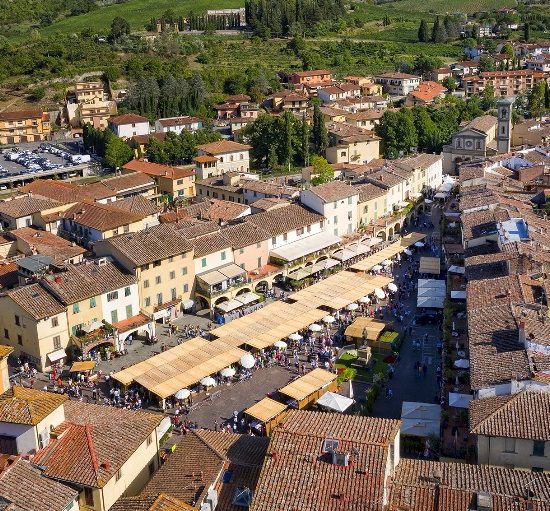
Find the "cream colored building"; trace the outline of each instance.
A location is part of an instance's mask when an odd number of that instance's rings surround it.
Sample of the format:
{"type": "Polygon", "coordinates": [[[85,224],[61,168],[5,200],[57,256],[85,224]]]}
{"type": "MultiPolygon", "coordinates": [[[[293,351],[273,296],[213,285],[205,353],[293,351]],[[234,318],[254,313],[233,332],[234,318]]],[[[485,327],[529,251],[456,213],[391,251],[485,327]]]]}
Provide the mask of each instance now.
{"type": "Polygon", "coordinates": [[[99,256],[109,256],[116,260],[121,266],[134,274],[138,282],[139,302],[141,311],[156,320],[171,315],[175,309],[181,304],[186,307],[192,296],[195,273],[193,259],[193,245],[178,232],[172,224],[162,224],[137,233],[124,235],[97,243],[94,247],[95,253],[99,256]]]}
{"type": "Polygon", "coordinates": [[[0,342],[14,348],[14,354],[34,365],[40,371],[49,371],[56,365],[63,361],[66,356],[66,350],[69,344],[69,333],[67,313],[66,307],[38,284],[33,284],[12,290],[0,297],[0,342]]]}
{"type": "Polygon", "coordinates": [[[386,190],[371,183],[368,183],[357,186],[359,196],[357,205],[358,209],[357,218],[358,216],[359,225],[367,225],[377,220],[377,219],[385,214],[385,210],[386,190]]]}
{"type": "Polygon", "coordinates": [[[550,471],[550,425],[548,418],[550,411],[550,393],[546,392],[524,390],[517,393],[474,400],[470,402],[470,429],[477,439],[477,453],[478,463],[515,468],[527,469],[535,472],[550,471]]]}
{"type": "Polygon", "coordinates": [[[117,113],[117,109],[116,102],[109,100],[108,94],[105,92],[103,83],[99,81],[93,82],[76,82],[74,91],[68,96],[67,107],[67,115],[69,122],[72,126],[84,125],[88,123],[97,129],[106,129],[108,125],[108,119],[117,113]]]}
{"type": "Polygon", "coordinates": [[[159,440],[169,424],[161,415],[140,411],[122,409],[74,401],[66,401],[61,408],[63,415],[51,428],[51,438],[46,447],[38,452],[32,462],[42,467],[46,476],[60,482],[76,486],[80,490],[79,501],[80,509],[84,511],[108,511],[121,496],[132,496],[138,493],[159,466],[159,440]]]}
{"type": "Polygon", "coordinates": [[[156,181],[158,193],[167,195],[173,199],[188,199],[194,197],[196,193],[195,188],[195,167],[190,165],[174,167],[148,162],[141,160],[132,160],[123,166],[123,172],[138,172],[146,174],[156,181]]]}
{"type": "MultiPolygon", "coordinates": [[[[103,258],[77,265],[69,266],[65,271],[49,276],[41,281],[41,285],[60,302],[67,307],[67,318],[69,331],[74,342],[88,330],[92,332],[98,329],[102,322],[114,325],[120,321],[129,319],[139,314],[139,302],[137,281],[133,274],[123,271],[113,263],[103,258]]],[[[115,346],[119,351],[124,346],[115,346]]]]}
{"type": "Polygon", "coordinates": [[[380,139],[373,132],[346,124],[333,122],[327,124],[327,128],[329,135],[329,146],[326,151],[326,157],[329,162],[333,164],[344,163],[352,163],[363,164],[379,157],[380,152],[379,147],[380,139]]]}
{"type": "Polygon", "coordinates": [[[7,391],[10,387],[9,375],[8,360],[9,355],[15,350],[10,346],[0,345],[0,395],[7,391]]]}

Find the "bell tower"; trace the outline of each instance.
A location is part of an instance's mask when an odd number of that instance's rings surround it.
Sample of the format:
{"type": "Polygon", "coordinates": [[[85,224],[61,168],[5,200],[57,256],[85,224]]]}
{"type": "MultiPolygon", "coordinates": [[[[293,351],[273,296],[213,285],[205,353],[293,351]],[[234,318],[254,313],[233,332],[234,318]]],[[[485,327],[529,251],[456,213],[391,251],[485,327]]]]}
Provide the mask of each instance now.
{"type": "Polygon", "coordinates": [[[512,107],[514,102],[514,98],[505,97],[497,100],[497,110],[498,122],[496,138],[497,144],[497,149],[498,153],[508,153],[510,150],[511,142],[512,120],[512,107]]]}

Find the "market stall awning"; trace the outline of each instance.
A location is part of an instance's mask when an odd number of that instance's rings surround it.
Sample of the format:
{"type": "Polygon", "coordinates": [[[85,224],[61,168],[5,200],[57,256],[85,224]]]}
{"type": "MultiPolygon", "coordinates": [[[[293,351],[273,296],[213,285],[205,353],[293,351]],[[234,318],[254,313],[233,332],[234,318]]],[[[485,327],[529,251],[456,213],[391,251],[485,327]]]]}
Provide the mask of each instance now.
{"type": "Polygon", "coordinates": [[[315,392],[327,386],[337,378],[337,375],[323,369],[317,368],[287,385],[279,390],[280,393],[293,399],[300,401],[306,398],[315,392]]]}
{"type": "Polygon", "coordinates": [[[385,322],[377,320],[371,319],[366,325],[365,333],[368,340],[376,341],[379,337],[382,332],[387,325],[385,322]]]}
{"type": "Polygon", "coordinates": [[[465,274],[465,267],[463,266],[451,265],[448,270],[449,273],[464,274],[465,274]]]}
{"type": "Polygon", "coordinates": [[[282,413],[287,409],[287,405],[266,397],[261,400],[244,411],[245,414],[263,423],[265,423],[276,417],[282,413]]]}
{"type": "Polygon", "coordinates": [[[232,263],[216,269],[218,271],[230,279],[235,278],[246,275],[246,271],[242,268],[236,264],[232,263]]]}
{"type": "Polygon", "coordinates": [[[443,308],[446,294],[446,284],[444,280],[428,279],[418,279],[418,286],[417,307],[430,308],[443,308]]]}
{"type": "Polygon", "coordinates": [[[432,435],[439,436],[440,432],[440,425],[441,409],[440,405],[428,403],[414,402],[408,402],[404,401],[402,404],[401,427],[400,431],[402,435],[408,435],[426,438],[432,435]]]}
{"type": "Polygon", "coordinates": [[[52,362],[56,362],[66,357],[66,353],[64,349],[59,349],[47,354],[47,358],[52,362]]]}
{"type": "Polygon", "coordinates": [[[236,300],[242,303],[240,304],[246,305],[255,301],[259,300],[260,298],[261,297],[256,294],[251,292],[245,292],[235,297],[235,301],[236,300]]]}
{"type": "Polygon", "coordinates": [[[316,404],[325,408],[338,412],[342,413],[346,411],[349,407],[353,405],[354,401],[353,399],[331,392],[327,392],[317,400],[316,404]]]}
{"type": "Polygon", "coordinates": [[[304,269],[299,269],[290,273],[286,274],[289,279],[297,281],[302,280],[311,276],[311,271],[308,267],[304,269]]]}
{"type": "Polygon", "coordinates": [[[473,399],[473,395],[467,394],[455,393],[449,392],[449,406],[459,408],[469,409],[469,402],[473,399]]]}
{"type": "Polygon", "coordinates": [[[197,275],[198,279],[206,283],[207,285],[212,286],[219,284],[227,280],[226,276],[217,270],[213,270],[197,275]]]}
{"type": "Polygon", "coordinates": [[[466,291],[458,290],[456,291],[451,291],[451,299],[462,300],[466,300],[466,291]]]}
{"type": "Polygon", "coordinates": [[[419,273],[426,273],[439,275],[441,270],[440,258],[434,257],[421,257],[420,260],[419,273]]]}
{"type": "Polygon", "coordinates": [[[82,372],[86,371],[93,370],[96,364],[95,361],[80,361],[78,362],[74,362],[70,368],[70,372],[82,372]]]}
{"type": "Polygon", "coordinates": [[[390,260],[398,254],[402,253],[407,248],[417,242],[426,238],[426,234],[423,233],[413,232],[390,244],[378,252],[375,253],[368,256],[364,259],[353,265],[352,268],[357,271],[370,271],[374,266],[379,264],[384,260],[388,259],[390,260]]]}
{"type": "Polygon", "coordinates": [[[271,250],[270,255],[275,258],[290,262],[308,255],[322,250],[341,242],[341,238],[328,231],[321,232],[288,244],[282,247],[271,250]]]}
{"type": "Polygon", "coordinates": [[[447,192],[439,192],[434,195],[435,200],[436,199],[446,199],[449,195],[449,193],[447,192]]]}
{"type": "Polygon", "coordinates": [[[201,274],[198,274],[197,277],[198,278],[210,286],[218,284],[230,279],[246,275],[246,271],[239,266],[232,263],[201,274]]]}
{"type": "Polygon", "coordinates": [[[235,299],[228,299],[230,300],[223,301],[215,305],[215,307],[225,313],[230,312],[238,308],[243,306],[243,303],[235,299]]]}
{"type": "Polygon", "coordinates": [[[335,252],[332,256],[333,258],[338,260],[341,261],[346,261],[358,255],[354,252],[345,248],[335,252]]]}

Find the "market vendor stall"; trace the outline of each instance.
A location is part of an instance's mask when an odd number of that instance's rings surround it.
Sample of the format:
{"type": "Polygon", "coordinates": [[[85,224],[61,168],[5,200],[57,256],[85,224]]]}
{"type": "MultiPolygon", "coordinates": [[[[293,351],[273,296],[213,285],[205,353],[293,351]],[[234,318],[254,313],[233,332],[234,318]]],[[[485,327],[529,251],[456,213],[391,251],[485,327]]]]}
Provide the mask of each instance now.
{"type": "Polygon", "coordinates": [[[244,416],[250,419],[249,423],[252,429],[257,432],[261,431],[265,433],[265,435],[269,436],[271,432],[286,415],[288,411],[288,406],[270,398],[266,397],[261,400],[244,411],[244,416]]]}

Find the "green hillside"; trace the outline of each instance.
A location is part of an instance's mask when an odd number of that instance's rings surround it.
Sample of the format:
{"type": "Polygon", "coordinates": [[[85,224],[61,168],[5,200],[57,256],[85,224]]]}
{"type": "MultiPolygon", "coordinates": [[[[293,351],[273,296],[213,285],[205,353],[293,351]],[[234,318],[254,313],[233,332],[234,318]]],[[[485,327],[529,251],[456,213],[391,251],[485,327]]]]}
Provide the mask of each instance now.
{"type": "Polygon", "coordinates": [[[103,7],[83,15],[61,19],[50,26],[41,30],[45,34],[58,32],[67,33],[77,33],[85,29],[90,29],[98,32],[107,31],[113,18],[120,16],[128,20],[133,30],[143,30],[146,23],[152,18],[160,15],[167,10],[170,9],[178,15],[187,16],[191,11],[202,12],[208,9],[244,7],[244,0],[130,0],[126,2],[103,7]]]}

